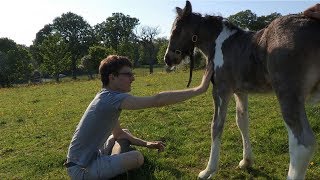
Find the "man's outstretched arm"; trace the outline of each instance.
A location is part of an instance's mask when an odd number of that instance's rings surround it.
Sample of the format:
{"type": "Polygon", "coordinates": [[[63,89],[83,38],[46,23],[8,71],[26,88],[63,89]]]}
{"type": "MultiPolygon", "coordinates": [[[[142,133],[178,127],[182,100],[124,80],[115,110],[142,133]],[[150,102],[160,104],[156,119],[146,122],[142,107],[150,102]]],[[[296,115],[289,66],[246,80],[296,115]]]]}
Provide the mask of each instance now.
{"type": "Polygon", "coordinates": [[[161,92],[153,96],[145,97],[141,97],[129,96],[123,100],[120,106],[121,109],[140,109],[154,107],[158,107],[173,104],[184,101],[193,97],[199,95],[203,93],[208,89],[213,72],[212,62],[210,62],[207,66],[204,74],[202,80],[201,84],[197,87],[183,90],[169,91],[161,92]]]}

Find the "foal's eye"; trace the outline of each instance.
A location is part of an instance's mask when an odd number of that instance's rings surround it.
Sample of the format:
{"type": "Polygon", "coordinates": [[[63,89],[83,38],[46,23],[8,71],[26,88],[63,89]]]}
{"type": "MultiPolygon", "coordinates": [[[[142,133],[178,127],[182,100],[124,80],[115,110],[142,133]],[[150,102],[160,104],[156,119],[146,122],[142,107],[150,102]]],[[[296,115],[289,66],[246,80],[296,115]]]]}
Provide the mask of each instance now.
{"type": "Polygon", "coordinates": [[[181,33],[181,28],[177,28],[177,27],[174,29],[172,34],[176,34],[174,35],[179,34],[181,33]]]}

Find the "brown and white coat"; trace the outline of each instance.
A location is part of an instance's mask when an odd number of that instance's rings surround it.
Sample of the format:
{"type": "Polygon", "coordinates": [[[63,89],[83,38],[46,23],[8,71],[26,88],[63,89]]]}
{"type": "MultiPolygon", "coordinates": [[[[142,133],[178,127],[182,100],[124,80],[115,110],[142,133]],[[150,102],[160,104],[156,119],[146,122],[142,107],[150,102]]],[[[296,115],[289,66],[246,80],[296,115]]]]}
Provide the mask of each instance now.
{"type": "Polygon", "coordinates": [[[305,103],[308,99],[314,102],[320,101],[320,21],[300,15],[289,15],[275,19],[268,27],[256,32],[242,30],[221,17],[217,16],[204,16],[192,12],[191,4],[188,0],[184,9],[177,8],[177,17],[173,24],[169,44],[164,60],[169,67],[179,64],[186,56],[192,56],[193,47],[198,47],[209,60],[214,62],[213,88],[214,114],[212,125],[212,141],[210,158],[206,169],[199,173],[199,178],[207,179],[217,172],[221,137],[224,125],[229,100],[233,94],[236,100],[236,120],[243,139],[243,158],[238,165],[243,169],[251,166],[253,162],[252,152],[248,130],[248,93],[255,92],[265,92],[273,89],[279,101],[283,117],[288,131],[289,139],[290,167],[289,165],[288,179],[304,179],[308,165],[316,148],[316,139],[308,121],[305,109],[305,103]],[[196,35],[197,42],[193,41],[196,35]]]}

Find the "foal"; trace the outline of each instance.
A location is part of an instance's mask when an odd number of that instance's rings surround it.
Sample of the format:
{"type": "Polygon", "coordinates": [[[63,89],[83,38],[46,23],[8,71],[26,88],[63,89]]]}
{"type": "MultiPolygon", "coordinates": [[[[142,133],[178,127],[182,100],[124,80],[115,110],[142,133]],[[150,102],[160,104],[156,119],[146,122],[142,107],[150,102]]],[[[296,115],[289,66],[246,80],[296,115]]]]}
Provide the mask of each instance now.
{"type": "Polygon", "coordinates": [[[240,169],[252,166],[253,160],[248,130],[248,92],[263,92],[274,89],[279,102],[284,121],[288,131],[290,160],[288,179],[304,179],[308,165],[316,148],[316,140],[307,118],[305,108],[305,101],[309,98],[315,101],[320,101],[320,22],[300,15],[291,15],[278,18],[267,27],[257,32],[245,31],[235,26],[219,16],[203,16],[192,12],[191,4],[188,0],[184,9],[176,8],[177,16],[173,24],[169,43],[165,57],[166,64],[170,67],[180,63],[183,58],[193,56],[194,47],[199,48],[209,60],[214,62],[213,88],[214,108],[214,116],[212,124],[212,142],[209,162],[205,170],[199,173],[200,178],[209,178],[217,172],[221,137],[224,125],[229,100],[233,93],[236,100],[236,120],[242,136],[243,144],[243,158],[239,164],[240,169]]]}

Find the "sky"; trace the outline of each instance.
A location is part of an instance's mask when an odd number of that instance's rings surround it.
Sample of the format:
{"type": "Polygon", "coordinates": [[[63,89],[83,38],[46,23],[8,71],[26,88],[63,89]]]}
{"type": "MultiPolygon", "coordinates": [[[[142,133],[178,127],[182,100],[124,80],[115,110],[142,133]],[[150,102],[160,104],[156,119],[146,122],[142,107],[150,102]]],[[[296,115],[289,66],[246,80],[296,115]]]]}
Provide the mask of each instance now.
{"type": "MultiPolygon", "coordinates": [[[[179,7],[184,8],[186,0],[2,0],[0,14],[0,38],[8,38],[13,40],[17,43],[29,46],[35,38],[37,32],[43,28],[47,24],[52,23],[55,18],[60,16],[64,13],[71,12],[81,16],[92,26],[93,26],[106,20],[106,18],[112,16],[112,13],[119,12],[139,19],[140,26],[158,27],[160,31],[159,37],[169,37],[172,24],[176,15],[175,7],[179,7]]],[[[311,6],[319,2],[315,0],[280,0],[282,1],[271,0],[190,0],[193,12],[197,12],[202,14],[217,15],[226,17],[248,9],[259,16],[264,15],[268,15],[274,12],[282,13],[282,15],[298,13],[311,6]]]]}

